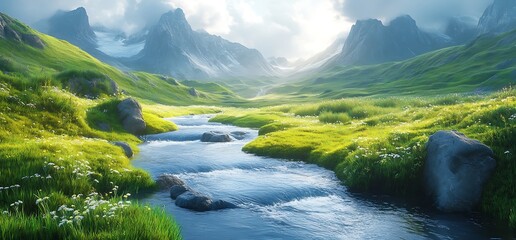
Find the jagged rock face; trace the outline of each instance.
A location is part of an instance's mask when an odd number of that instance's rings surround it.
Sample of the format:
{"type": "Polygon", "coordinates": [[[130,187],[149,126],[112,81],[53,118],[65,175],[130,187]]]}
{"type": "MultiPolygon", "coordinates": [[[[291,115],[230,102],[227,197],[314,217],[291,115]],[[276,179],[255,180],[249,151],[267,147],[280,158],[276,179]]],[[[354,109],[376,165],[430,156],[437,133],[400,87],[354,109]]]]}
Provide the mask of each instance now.
{"type": "Polygon", "coordinates": [[[45,45],[39,37],[33,34],[29,33],[29,29],[25,26],[15,21],[6,15],[0,13],[0,38],[4,38],[6,39],[24,43],[36,48],[44,48],[45,45]],[[27,32],[21,32],[15,29],[22,29],[27,32]],[[16,25],[16,28],[12,27],[16,25]]]}
{"type": "Polygon", "coordinates": [[[456,17],[450,19],[446,27],[445,32],[446,35],[453,39],[454,42],[458,44],[463,44],[468,42],[474,39],[476,35],[477,31],[476,27],[477,23],[474,18],[464,17],[456,17]]]}
{"type": "Polygon", "coordinates": [[[249,49],[239,44],[230,42],[219,37],[211,35],[207,33],[193,31],[181,9],[177,9],[164,14],[161,18],[158,24],[151,29],[147,38],[145,48],[133,59],[128,64],[136,68],[156,73],[165,74],[184,79],[217,77],[228,76],[260,76],[271,75],[272,68],[257,50],[249,49]]]}
{"type": "Polygon", "coordinates": [[[495,0],[485,11],[483,15],[480,19],[478,26],[478,34],[484,34],[489,33],[498,34],[516,29],[516,1],[512,0],[495,0]]]}
{"type": "Polygon", "coordinates": [[[451,45],[450,41],[444,37],[421,31],[417,26],[416,23],[410,16],[406,15],[394,19],[388,26],[384,26],[381,21],[375,19],[363,20],[358,21],[352,28],[343,48],[342,52],[335,60],[338,65],[361,65],[374,64],[392,61],[397,61],[406,59],[437,49],[451,45]]]}
{"type": "Polygon", "coordinates": [[[57,38],[65,40],[84,49],[96,47],[96,36],[89,23],[89,18],[84,8],[80,7],[72,11],[66,12],[58,12],[44,23],[43,23],[36,27],[41,31],[57,38]]]}

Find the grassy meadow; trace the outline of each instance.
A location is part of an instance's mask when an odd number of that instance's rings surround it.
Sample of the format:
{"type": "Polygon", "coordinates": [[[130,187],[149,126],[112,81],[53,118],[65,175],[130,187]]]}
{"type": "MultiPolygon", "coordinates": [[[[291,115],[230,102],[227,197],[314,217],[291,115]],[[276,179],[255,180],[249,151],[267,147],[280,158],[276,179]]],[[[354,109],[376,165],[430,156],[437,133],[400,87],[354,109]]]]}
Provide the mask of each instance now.
{"type": "Polygon", "coordinates": [[[243,150],[253,154],[308,162],[317,164],[333,171],[351,191],[381,194],[389,194],[407,197],[424,196],[421,186],[422,182],[422,170],[426,153],[425,146],[429,136],[440,130],[457,130],[490,146],[495,152],[497,163],[496,171],[485,189],[480,210],[516,228],[516,146],[512,143],[516,142],[516,90],[506,89],[490,95],[448,95],[437,97],[423,97],[352,98],[307,104],[283,105],[252,109],[226,109],[223,113],[211,120],[246,127],[259,128],[260,137],[245,146],[243,150]]]}
{"type": "MultiPolygon", "coordinates": [[[[492,147],[496,155],[497,168],[483,195],[481,211],[516,228],[516,90],[507,89],[488,95],[434,95],[438,93],[488,91],[484,86],[493,86],[498,89],[514,78],[515,66],[496,66],[502,68],[495,74],[494,63],[486,64],[479,60],[493,56],[514,56],[514,46],[499,44],[516,32],[492,39],[481,39],[470,45],[445,49],[403,62],[384,65],[331,70],[315,80],[296,82],[272,90],[272,95],[245,100],[220,84],[190,81],[180,82],[168,77],[140,72],[123,72],[99,61],[71,44],[36,32],[21,23],[16,23],[15,29],[37,35],[45,44],[44,50],[0,38],[0,239],[181,239],[180,228],[171,217],[160,209],[138,204],[138,197],[156,190],[156,184],[149,174],[133,167],[121,148],[113,145],[112,141],[125,141],[137,152],[140,139],[124,131],[117,116],[117,104],[130,95],[142,103],[148,134],[178,130],[177,126],[163,118],[192,114],[220,113],[212,121],[259,129],[260,137],[244,147],[244,151],[259,155],[310,162],[332,170],[351,191],[408,196],[421,195],[421,173],[425,156],[425,144],[429,136],[439,130],[458,130],[492,147]],[[72,85],[87,79],[99,79],[98,88],[85,92],[79,88],[72,94],[72,85]],[[345,98],[336,100],[325,99],[376,94],[376,97],[345,98]],[[391,97],[402,90],[413,96],[391,97]],[[431,89],[427,97],[412,97],[431,89]],[[116,83],[120,91],[114,94],[112,82],[116,83]],[[197,97],[191,94],[192,87],[198,92],[197,97]],[[385,77],[386,82],[378,81],[379,76],[385,77]],[[478,49],[493,45],[484,52],[478,49]],[[102,127],[109,126],[108,131],[101,131],[102,127]],[[459,67],[465,61],[469,67],[459,67]],[[70,79],[80,80],[71,84],[70,79]]],[[[227,79],[226,83],[252,97],[263,84],[273,84],[272,80],[258,79],[251,86],[239,79],[227,79]]]]}
{"type": "MultiPolygon", "coordinates": [[[[115,96],[92,100],[80,98],[45,81],[41,81],[29,75],[0,73],[0,186],[0,239],[118,239],[124,238],[137,239],[181,239],[179,228],[171,217],[161,210],[139,205],[134,197],[155,190],[155,183],[146,172],[133,168],[121,148],[114,146],[110,141],[127,141],[136,151],[141,139],[124,132],[116,114],[116,105],[124,96],[115,96]],[[109,124],[111,130],[107,132],[98,131],[98,126],[100,122],[109,124]]],[[[154,114],[145,110],[144,117],[147,122],[149,133],[176,130],[176,126],[154,114]]]]}

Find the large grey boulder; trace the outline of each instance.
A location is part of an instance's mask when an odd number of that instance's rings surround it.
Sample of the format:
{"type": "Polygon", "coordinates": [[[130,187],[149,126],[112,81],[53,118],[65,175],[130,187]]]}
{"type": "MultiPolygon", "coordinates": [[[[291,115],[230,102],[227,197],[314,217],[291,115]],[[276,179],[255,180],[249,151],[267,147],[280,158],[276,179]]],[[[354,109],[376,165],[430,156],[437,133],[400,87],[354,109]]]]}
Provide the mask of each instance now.
{"type": "Polygon", "coordinates": [[[233,139],[230,134],[222,132],[214,131],[209,131],[211,132],[207,132],[202,135],[201,140],[203,142],[229,142],[233,141],[233,139]]]}
{"type": "Polygon", "coordinates": [[[131,133],[136,135],[143,134],[146,128],[146,124],[143,119],[142,108],[140,104],[136,100],[132,98],[128,98],[119,103],[117,107],[120,119],[125,130],[131,133]]]}
{"type": "Polygon", "coordinates": [[[117,141],[118,142],[113,142],[113,145],[118,146],[122,148],[125,154],[128,158],[132,158],[134,154],[132,149],[129,144],[125,142],[117,141]]]}
{"type": "Polygon", "coordinates": [[[168,189],[174,186],[182,186],[186,185],[184,181],[177,177],[171,174],[164,174],[160,175],[156,181],[156,182],[161,189],[168,189]]]}
{"type": "Polygon", "coordinates": [[[463,134],[456,131],[440,131],[431,136],[426,146],[427,154],[424,171],[427,192],[432,196],[436,206],[439,210],[450,212],[469,211],[479,203],[484,185],[492,173],[496,165],[493,152],[489,147],[476,140],[470,139],[463,134]]]}
{"type": "Polygon", "coordinates": [[[190,209],[196,211],[202,212],[211,210],[212,200],[211,198],[203,194],[196,192],[192,191],[188,191],[178,196],[175,202],[176,205],[182,208],[190,209]]]}

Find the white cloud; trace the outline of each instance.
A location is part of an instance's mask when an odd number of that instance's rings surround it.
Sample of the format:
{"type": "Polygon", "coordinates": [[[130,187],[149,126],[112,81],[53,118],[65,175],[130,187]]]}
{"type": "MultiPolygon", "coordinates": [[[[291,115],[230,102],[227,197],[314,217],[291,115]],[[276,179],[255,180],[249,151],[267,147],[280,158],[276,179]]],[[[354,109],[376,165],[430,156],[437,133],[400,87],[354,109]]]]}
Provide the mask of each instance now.
{"type": "Polygon", "coordinates": [[[361,19],[376,18],[381,20],[388,21],[402,14],[409,14],[417,21],[418,25],[431,30],[441,30],[450,17],[463,16],[469,16],[478,19],[486,8],[494,0],[333,0],[336,7],[341,10],[343,14],[353,21],[361,19]]]}
{"type": "Polygon", "coordinates": [[[289,58],[307,58],[325,49],[340,35],[348,32],[353,22],[358,19],[375,18],[387,21],[401,14],[411,14],[420,26],[431,29],[438,29],[450,16],[467,15],[479,18],[486,6],[493,0],[329,0],[109,0],[0,0],[0,10],[30,23],[52,15],[57,9],[70,10],[82,6],[86,8],[93,24],[100,24],[112,28],[118,28],[129,33],[133,33],[147,25],[156,22],[162,14],[178,6],[183,9],[193,29],[203,29],[208,32],[259,50],[266,56],[283,56],[289,58]]]}
{"type": "Polygon", "coordinates": [[[225,0],[187,0],[189,1],[181,0],[168,0],[168,3],[174,8],[182,8],[190,24],[195,28],[201,29],[214,34],[228,34],[231,30],[231,26],[233,23],[233,17],[229,14],[228,7],[228,2],[225,0]]]}
{"type": "Polygon", "coordinates": [[[168,0],[172,6],[182,8],[194,29],[203,29],[212,34],[220,35],[226,39],[244,44],[245,46],[258,49],[267,57],[272,56],[283,56],[289,58],[306,58],[323,50],[332,43],[341,34],[348,31],[351,25],[334,6],[332,0],[211,0],[186,1],[182,0],[168,0]]]}

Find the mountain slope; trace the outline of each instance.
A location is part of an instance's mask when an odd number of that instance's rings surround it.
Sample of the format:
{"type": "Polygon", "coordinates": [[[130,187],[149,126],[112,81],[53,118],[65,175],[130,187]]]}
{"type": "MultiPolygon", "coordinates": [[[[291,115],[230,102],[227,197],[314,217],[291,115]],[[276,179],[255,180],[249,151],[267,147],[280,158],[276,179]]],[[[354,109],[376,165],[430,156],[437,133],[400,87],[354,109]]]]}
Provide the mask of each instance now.
{"type": "Polygon", "coordinates": [[[496,37],[492,36],[481,36],[468,45],[452,47],[425,54],[406,61],[381,64],[382,65],[354,67],[343,67],[335,68],[307,77],[305,81],[277,88],[272,92],[279,93],[291,93],[295,91],[300,94],[310,94],[325,98],[338,98],[346,96],[385,95],[431,95],[449,93],[460,93],[487,92],[497,90],[507,86],[516,84],[516,30],[496,37]]]}
{"type": "Polygon", "coordinates": [[[358,21],[352,28],[348,37],[340,54],[329,62],[329,66],[360,65],[376,64],[386,62],[404,60],[424,53],[451,45],[449,40],[441,36],[424,32],[418,28],[415,21],[409,16],[405,15],[392,20],[388,26],[384,26],[381,21],[375,19],[363,20],[358,21]]]}
{"type": "MultiPolygon", "coordinates": [[[[240,100],[233,94],[222,95],[203,92],[201,97],[189,94],[190,87],[181,84],[169,77],[165,77],[146,73],[130,72],[123,72],[109,65],[102,62],[75,46],[67,42],[59,40],[44,34],[35,31],[4,14],[0,14],[0,17],[5,21],[9,21],[16,25],[18,29],[23,29],[25,35],[31,35],[40,40],[45,48],[36,48],[29,45],[22,41],[15,41],[5,38],[0,38],[0,50],[1,62],[6,63],[16,69],[31,77],[38,78],[45,78],[54,79],[58,74],[72,71],[79,72],[89,71],[112,80],[117,83],[119,90],[127,94],[147,101],[165,104],[178,105],[213,103],[217,104],[226,101],[234,102],[240,100]]],[[[0,65],[0,70],[10,72],[9,70],[3,69],[0,65]]]]}
{"type": "Polygon", "coordinates": [[[151,29],[148,35],[144,49],[135,57],[126,61],[128,65],[136,69],[157,73],[170,75],[175,77],[187,79],[235,76],[269,76],[273,74],[273,69],[258,51],[253,49],[249,49],[237,43],[233,43],[216,36],[203,32],[199,32],[193,31],[181,9],[177,9],[164,14],[161,18],[158,24],[151,29]]]}
{"type": "Polygon", "coordinates": [[[512,0],[495,0],[485,11],[479,22],[478,27],[478,34],[484,34],[489,33],[498,34],[516,29],[516,1],[512,0]]]}

